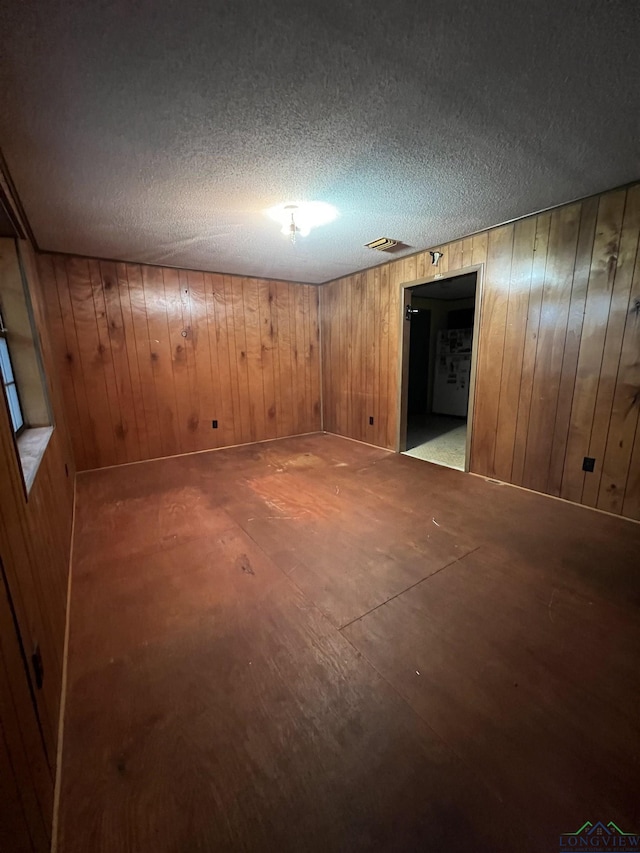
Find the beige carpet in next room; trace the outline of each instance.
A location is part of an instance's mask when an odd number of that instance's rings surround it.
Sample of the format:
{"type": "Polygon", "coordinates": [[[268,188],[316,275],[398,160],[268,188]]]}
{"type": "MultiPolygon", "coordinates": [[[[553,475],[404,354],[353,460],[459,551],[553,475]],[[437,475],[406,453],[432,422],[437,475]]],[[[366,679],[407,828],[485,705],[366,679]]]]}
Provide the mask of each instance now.
{"type": "Polygon", "coordinates": [[[438,415],[430,415],[425,419],[416,423],[409,422],[406,455],[410,456],[463,471],[465,466],[466,434],[467,428],[466,420],[461,418],[438,415]]]}

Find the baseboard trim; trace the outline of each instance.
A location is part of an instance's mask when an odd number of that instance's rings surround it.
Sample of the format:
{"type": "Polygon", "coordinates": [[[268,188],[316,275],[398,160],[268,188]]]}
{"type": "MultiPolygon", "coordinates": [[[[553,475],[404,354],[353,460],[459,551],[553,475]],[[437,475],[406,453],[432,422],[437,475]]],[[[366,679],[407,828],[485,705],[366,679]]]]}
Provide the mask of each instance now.
{"type": "Polygon", "coordinates": [[[395,450],[377,445],[358,439],[348,436],[326,430],[323,430],[324,434],[331,435],[343,439],[351,441],[371,447],[378,450],[393,454],[398,453],[395,450]]]}
{"type": "Polygon", "coordinates": [[[73,501],[69,561],[66,610],[61,693],[59,711],[57,752],[56,757],[56,772],[54,790],[54,798],[51,833],[51,853],[57,853],[58,844],[59,810],[61,787],[62,763],[64,732],[64,722],[66,707],[68,667],[68,655],[70,624],[71,594],[76,513],[76,492],[77,476],[74,475],[73,501]]]}
{"type": "Polygon", "coordinates": [[[145,459],[88,469],[84,469],[78,472],[78,475],[92,472],[143,464],[162,460],[222,451],[235,448],[252,446],[280,441],[287,439],[322,434],[323,430],[319,429],[304,433],[298,433],[285,436],[280,436],[273,438],[262,439],[258,441],[237,444],[180,453],[157,457],[152,457],[145,459]]]}
{"type": "MultiPolygon", "coordinates": [[[[525,492],[561,502],[568,505],[596,512],[617,519],[635,524],[640,524],[640,520],[598,508],[568,500],[561,497],[537,491],[515,484],[470,471],[461,472],[457,469],[451,468],[459,473],[466,473],[484,480],[487,482],[504,486],[508,486],[525,492]]],[[[329,434],[341,438],[391,453],[397,453],[397,451],[371,444],[367,442],[347,436],[331,432],[324,430],[325,434],[329,434]]],[[[407,455],[402,452],[397,455],[407,455]]],[[[427,461],[423,460],[418,459],[418,461],[427,461]]]]}
{"type": "Polygon", "coordinates": [[[468,473],[475,477],[481,478],[487,482],[503,486],[507,486],[519,490],[553,500],[561,502],[568,505],[606,515],[610,517],[635,524],[640,524],[640,519],[634,519],[630,517],[608,511],[595,507],[579,503],[557,496],[531,489],[474,472],[469,471],[468,473]]]}

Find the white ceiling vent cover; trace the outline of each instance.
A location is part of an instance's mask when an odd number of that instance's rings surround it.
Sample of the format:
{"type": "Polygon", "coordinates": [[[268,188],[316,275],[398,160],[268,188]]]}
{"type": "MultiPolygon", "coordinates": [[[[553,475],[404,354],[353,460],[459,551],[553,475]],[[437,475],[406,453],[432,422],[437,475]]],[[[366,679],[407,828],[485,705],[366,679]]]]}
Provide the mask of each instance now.
{"type": "Polygon", "coordinates": [[[381,251],[388,251],[392,249],[398,245],[398,241],[386,237],[382,237],[365,244],[365,247],[381,251]]]}

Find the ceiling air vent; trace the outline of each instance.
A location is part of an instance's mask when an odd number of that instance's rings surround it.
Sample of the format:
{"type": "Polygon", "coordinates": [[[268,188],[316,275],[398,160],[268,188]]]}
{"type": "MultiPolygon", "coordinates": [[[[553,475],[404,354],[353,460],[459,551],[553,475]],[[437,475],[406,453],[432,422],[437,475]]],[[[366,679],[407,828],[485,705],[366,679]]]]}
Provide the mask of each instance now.
{"type": "Polygon", "coordinates": [[[388,251],[392,249],[398,245],[398,241],[386,237],[382,237],[365,244],[365,247],[381,251],[388,251]]]}

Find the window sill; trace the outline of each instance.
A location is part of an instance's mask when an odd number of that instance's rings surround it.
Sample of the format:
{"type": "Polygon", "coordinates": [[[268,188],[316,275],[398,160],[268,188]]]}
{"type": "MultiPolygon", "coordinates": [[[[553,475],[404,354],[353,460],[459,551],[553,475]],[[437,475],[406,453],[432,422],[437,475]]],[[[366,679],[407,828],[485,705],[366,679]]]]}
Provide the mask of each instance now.
{"type": "Polygon", "coordinates": [[[28,495],[32,487],[38,469],[53,432],[53,426],[33,428],[25,429],[20,435],[17,440],[18,451],[26,489],[28,495]]]}

